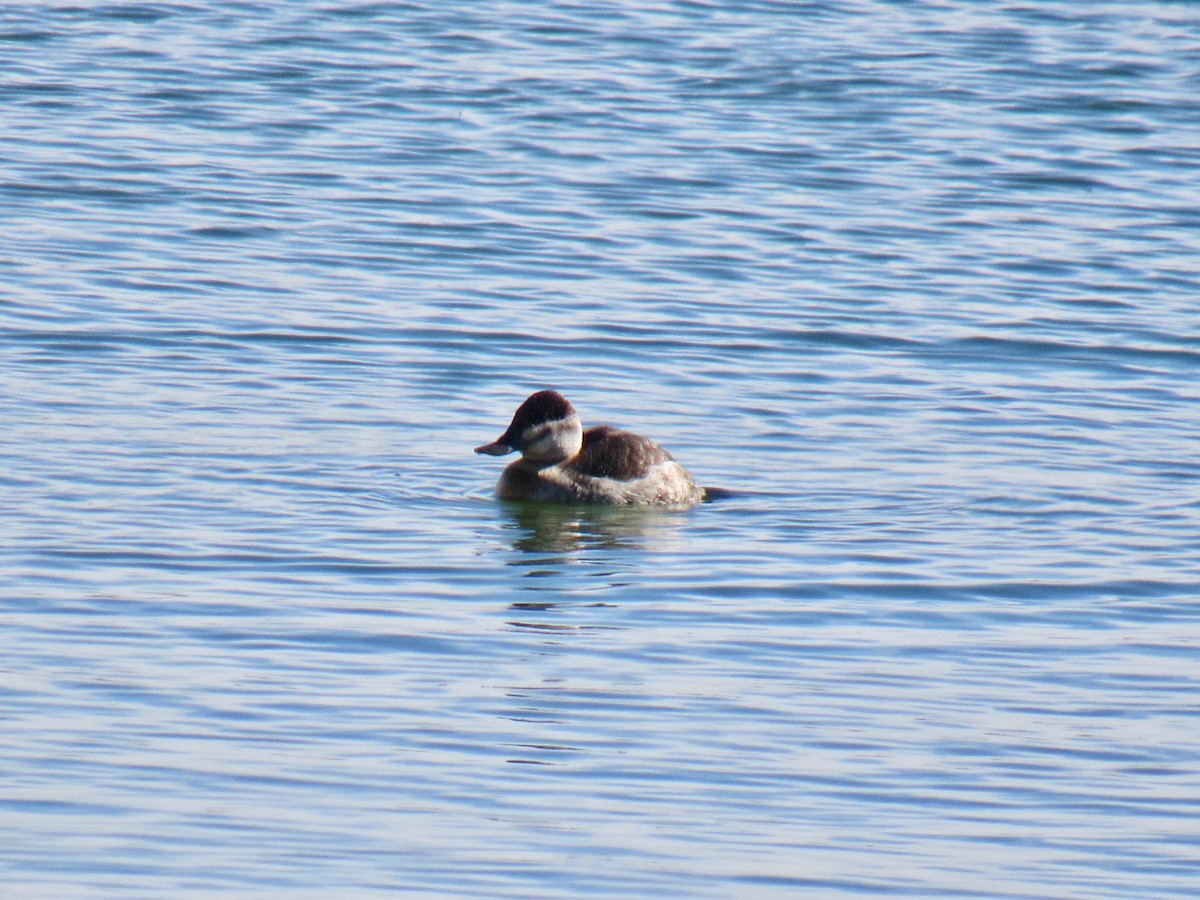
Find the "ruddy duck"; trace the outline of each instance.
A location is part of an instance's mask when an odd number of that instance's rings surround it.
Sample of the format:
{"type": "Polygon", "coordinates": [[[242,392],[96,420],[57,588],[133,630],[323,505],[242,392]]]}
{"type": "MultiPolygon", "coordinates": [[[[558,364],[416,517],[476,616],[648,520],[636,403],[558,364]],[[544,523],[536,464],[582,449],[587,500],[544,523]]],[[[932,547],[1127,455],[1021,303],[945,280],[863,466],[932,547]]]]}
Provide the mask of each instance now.
{"type": "Polygon", "coordinates": [[[604,425],[585,429],[571,403],[555,390],[543,390],[530,395],[517,410],[507,431],[494,442],[475,448],[476,453],[500,456],[518,450],[523,457],[507,466],[496,485],[500,499],[615,505],[691,506],[705,499],[705,493],[667,451],[643,436],[604,425]]]}

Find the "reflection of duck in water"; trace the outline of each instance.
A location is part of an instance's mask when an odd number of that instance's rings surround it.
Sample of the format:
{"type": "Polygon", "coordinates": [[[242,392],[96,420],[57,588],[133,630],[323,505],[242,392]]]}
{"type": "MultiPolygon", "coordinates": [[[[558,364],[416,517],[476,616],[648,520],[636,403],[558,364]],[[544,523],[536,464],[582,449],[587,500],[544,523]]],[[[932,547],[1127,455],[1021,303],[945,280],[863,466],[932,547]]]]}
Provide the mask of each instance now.
{"type": "Polygon", "coordinates": [[[598,426],[584,430],[575,409],[566,398],[551,389],[534,393],[520,405],[505,433],[493,443],[475,448],[477,453],[501,456],[517,449],[523,456],[505,469],[497,485],[497,495],[504,500],[528,500],[625,506],[691,506],[705,499],[705,493],[669,453],[645,437],[608,426],[598,426]]]}
{"type": "MultiPolygon", "coordinates": [[[[686,508],[666,506],[640,507],[538,503],[516,503],[506,506],[504,513],[513,548],[526,553],[545,554],[570,554],[584,550],[654,549],[660,551],[682,548],[679,531],[687,522],[686,508]]],[[[540,565],[551,561],[543,556],[536,560],[516,559],[510,563],[515,566],[540,565]]]]}

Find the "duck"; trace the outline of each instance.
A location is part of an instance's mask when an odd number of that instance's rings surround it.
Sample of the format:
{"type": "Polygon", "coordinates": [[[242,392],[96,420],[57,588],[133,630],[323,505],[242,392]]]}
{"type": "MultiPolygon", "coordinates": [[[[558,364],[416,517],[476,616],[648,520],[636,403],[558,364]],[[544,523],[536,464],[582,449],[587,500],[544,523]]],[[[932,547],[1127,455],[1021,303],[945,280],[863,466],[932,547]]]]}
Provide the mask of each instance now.
{"type": "Polygon", "coordinates": [[[496,441],[474,448],[477,454],[500,456],[518,450],[522,457],[508,465],[499,478],[495,492],[501,500],[620,506],[652,506],[691,507],[705,499],[707,493],[667,451],[644,436],[606,425],[584,428],[574,406],[556,390],[540,390],[530,395],[517,409],[506,431],[496,441]]]}

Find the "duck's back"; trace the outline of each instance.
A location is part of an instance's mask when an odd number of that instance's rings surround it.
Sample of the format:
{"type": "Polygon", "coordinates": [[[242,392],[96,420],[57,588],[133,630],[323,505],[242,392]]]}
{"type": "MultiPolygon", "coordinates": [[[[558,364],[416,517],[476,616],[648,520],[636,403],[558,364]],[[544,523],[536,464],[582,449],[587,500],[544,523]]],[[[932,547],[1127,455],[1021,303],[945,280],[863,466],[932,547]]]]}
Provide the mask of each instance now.
{"type": "Polygon", "coordinates": [[[669,453],[650,440],[640,435],[609,426],[597,426],[585,430],[582,447],[577,457],[571,461],[571,468],[582,475],[619,481],[634,481],[648,477],[655,468],[673,459],[669,453]]]}
{"type": "Polygon", "coordinates": [[[692,505],[703,498],[703,492],[667,451],[643,436],[608,426],[598,426],[585,430],[582,449],[578,455],[560,466],[546,470],[541,474],[550,495],[564,499],[593,503],[624,505],[692,505]]]}

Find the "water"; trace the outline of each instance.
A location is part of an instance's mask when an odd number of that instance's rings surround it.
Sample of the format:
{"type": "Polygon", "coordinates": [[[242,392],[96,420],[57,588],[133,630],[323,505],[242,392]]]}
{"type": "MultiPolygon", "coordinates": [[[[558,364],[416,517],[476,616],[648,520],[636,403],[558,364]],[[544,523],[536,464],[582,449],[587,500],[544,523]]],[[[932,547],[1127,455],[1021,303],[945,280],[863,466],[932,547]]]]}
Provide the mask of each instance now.
{"type": "Polygon", "coordinates": [[[734,896],[1164,897],[1200,895],[1200,672],[1195,665],[1200,577],[1200,77],[1200,25],[1187,3],[299,3],[8,4],[0,12],[0,322],[1,867],[7,897],[734,896]],[[686,513],[509,510],[490,499],[501,461],[473,457],[531,389],[562,389],[590,423],[616,423],[659,439],[700,479],[734,494],[686,513]]]}

